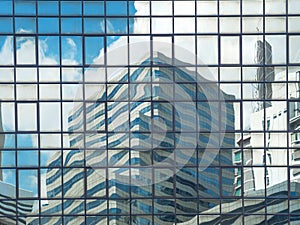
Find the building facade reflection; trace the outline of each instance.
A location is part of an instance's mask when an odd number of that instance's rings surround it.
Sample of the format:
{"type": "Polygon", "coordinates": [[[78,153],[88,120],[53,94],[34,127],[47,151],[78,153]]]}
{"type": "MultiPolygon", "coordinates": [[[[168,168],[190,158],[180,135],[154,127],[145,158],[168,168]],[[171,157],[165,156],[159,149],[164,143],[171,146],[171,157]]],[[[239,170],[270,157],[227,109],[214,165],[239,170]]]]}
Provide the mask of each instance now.
{"type": "MultiPolygon", "coordinates": [[[[234,145],[234,132],[225,132],[234,130],[234,112],[232,100],[235,98],[223,92],[225,103],[225,107],[220,108],[219,103],[211,105],[204,93],[194,79],[194,74],[185,68],[170,66],[171,59],[158,52],[154,56],[155,67],[143,67],[150,59],[141,60],[140,66],[133,73],[121,72],[117,75],[118,83],[109,83],[105,86],[100,86],[98,92],[84,102],[76,106],[69,117],[70,146],[71,150],[65,150],[62,154],[58,151],[49,162],[49,168],[47,174],[47,197],[53,201],[47,206],[42,208],[42,215],[59,214],[64,211],[64,223],[83,223],[84,217],[76,216],[85,213],[90,218],[93,224],[126,224],[171,224],[190,220],[199,212],[209,209],[219,204],[220,196],[231,196],[233,191],[234,171],[233,167],[225,167],[232,165],[232,149],[234,145]],[[225,129],[218,132],[224,133],[224,137],[219,144],[219,135],[212,136],[214,145],[220,148],[217,155],[212,155],[210,166],[200,171],[198,165],[205,151],[211,151],[207,148],[211,130],[212,116],[218,115],[221,109],[226,114],[225,129]],[[174,81],[174,75],[180,80],[175,83],[180,86],[197,105],[197,111],[188,116],[190,124],[181,124],[177,110],[181,107],[172,105],[165,99],[172,99],[176,102],[187,101],[173,91],[173,86],[164,82],[164,80],[174,81]],[[185,131],[190,133],[182,149],[178,149],[178,142],[183,126],[185,131]],[[128,90],[126,83],[127,76],[134,85],[128,90]],[[196,148],[192,148],[190,142],[197,142],[196,148]],[[64,201],[54,199],[63,197],[64,201]],[[55,168],[63,165],[63,169],[55,168]],[[151,118],[157,118],[156,123],[151,118]]],[[[45,217],[41,218],[41,224],[54,224],[63,222],[61,217],[45,217]]],[[[28,224],[37,224],[39,220],[29,219],[28,224]]],[[[217,85],[199,76],[208,85],[217,85]]],[[[212,87],[210,95],[218,95],[212,87]]],[[[183,112],[189,112],[187,108],[183,112]]]]}

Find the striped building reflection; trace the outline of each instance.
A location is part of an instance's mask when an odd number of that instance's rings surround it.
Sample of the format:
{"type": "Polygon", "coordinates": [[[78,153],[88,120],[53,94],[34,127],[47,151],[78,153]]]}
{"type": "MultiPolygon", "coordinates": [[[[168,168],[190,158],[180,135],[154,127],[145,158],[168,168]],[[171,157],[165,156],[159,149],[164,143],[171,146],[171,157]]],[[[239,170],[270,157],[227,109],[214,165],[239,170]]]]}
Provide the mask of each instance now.
{"type": "Polygon", "coordinates": [[[179,223],[179,225],[190,225],[199,224],[203,225],[220,224],[232,224],[236,225],[243,224],[291,224],[295,225],[299,224],[300,216],[299,211],[300,213],[299,202],[300,204],[299,196],[300,184],[296,181],[291,181],[290,183],[284,182],[274,185],[266,190],[260,189],[262,190],[249,191],[247,196],[243,199],[239,198],[234,201],[220,205],[203,212],[199,215],[188,221],[183,223],[179,223]],[[221,210],[222,215],[219,214],[221,210]]]}
{"type": "Polygon", "coordinates": [[[220,196],[232,196],[234,179],[234,169],[226,166],[232,166],[232,149],[234,145],[234,133],[224,131],[234,131],[234,114],[233,103],[234,97],[222,92],[226,101],[224,108],[216,101],[213,105],[207,100],[219,94],[213,90],[218,90],[216,85],[198,74],[197,81],[211,86],[211,92],[204,93],[201,86],[195,82],[195,72],[184,67],[174,67],[170,66],[171,59],[160,53],[153,53],[154,66],[149,66],[150,59],[141,60],[134,70],[129,72],[125,69],[115,76],[112,82],[105,85],[99,85],[98,90],[83,103],[77,104],[69,117],[70,149],[58,152],[50,159],[47,175],[47,194],[49,199],[49,205],[42,208],[42,216],[40,220],[34,217],[28,217],[29,224],[100,224],[157,224],[162,225],[188,221],[200,212],[207,210],[219,204],[220,196]],[[196,110],[192,115],[184,114],[190,123],[182,124],[177,111],[190,112],[177,103],[186,101],[172,82],[165,82],[166,80],[173,81],[181,88],[196,105],[196,110]],[[225,135],[219,144],[219,135],[215,135],[211,141],[211,123],[216,122],[212,119],[219,116],[220,111],[226,113],[225,129],[219,132],[225,135]],[[211,162],[209,167],[199,170],[198,165],[206,149],[209,140],[221,149],[216,156],[211,153],[211,162]],[[183,132],[189,133],[182,149],[177,148],[179,137],[183,132]],[[195,149],[191,147],[194,142],[198,143],[195,149]],[[173,99],[172,104],[165,99],[173,99]],[[136,180],[143,185],[137,185],[136,180]],[[63,213],[64,217],[57,216],[63,213]]]}

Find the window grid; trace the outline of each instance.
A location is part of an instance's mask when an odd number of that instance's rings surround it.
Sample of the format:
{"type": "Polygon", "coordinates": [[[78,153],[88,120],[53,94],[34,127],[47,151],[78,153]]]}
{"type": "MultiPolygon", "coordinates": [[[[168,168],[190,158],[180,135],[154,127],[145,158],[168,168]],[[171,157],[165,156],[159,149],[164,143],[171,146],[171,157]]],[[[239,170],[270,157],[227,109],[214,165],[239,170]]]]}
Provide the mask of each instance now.
{"type": "MultiPolygon", "coordinates": [[[[122,1],[126,3],[126,15],[107,15],[107,5],[109,1],[104,1],[103,7],[104,9],[104,15],[85,15],[85,7],[86,1],[79,1],[81,14],[80,12],[75,18],[73,15],[62,15],[62,5],[67,3],[65,2],[57,2],[58,7],[58,11],[57,15],[40,15],[39,12],[41,1],[31,1],[35,6],[35,15],[24,15],[18,14],[16,5],[19,3],[13,0],[14,1],[6,1],[12,4],[11,5],[12,10],[11,14],[4,15],[0,14],[0,20],[11,19],[10,31],[0,31],[0,37],[2,40],[12,37],[13,60],[11,65],[0,65],[1,68],[8,68],[13,69],[13,81],[1,81],[2,86],[8,85],[13,87],[13,93],[11,97],[8,97],[1,100],[2,104],[14,103],[14,113],[15,115],[14,128],[3,133],[5,135],[14,135],[14,148],[15,153],[14,156],[15,166],[1,166],[3,170],[16,169],[15,177],[16,195],[14,201],[19,204],[24,200],[36,200],[40,210],[38,210],[31,216],[41,218],[44,216],[42,210],[44,206],[42,206],[42,189],[41,185],[42,181],[42,171],[48,168],[42,165],[42,155],[41,151],[52,151],[46,147],[42,147],[42,135],[47,135],[56,134],[60,135],[60,146],[53,147],[50,149],[61,151],[60,161],[61,159],[60,166],[52,167],[50,168],[62,169],[63,175],[66,168],[71,168],[63,165],[64,150],[70,150],[73,148],[64,148],[66,136],[70,134],[70,131],[67,131],[63,123],[65,103],[82,102],[84,115],[82,116],[84,125],[84,131],[86,131],[87,117],[85,95],[85,88],[83,88],[83,95],[82,99],[78,99],[72,100],[64,98],[64,87],[67,87],[72,84],[76,85],[81,83],[84,86],[88,84],[93,84],[96,82],[86,81],[85,72],[92,64],[87,63],[86,46],[85,38],[92,37],[103,37],[103,46],[104,52],[108,52],[110,42],[112,37],[126,37],[126,42],[128,46],[127,55],[128,65],[108,65],[108,61],[106,57],[104,57],[104,63],[95,66],[105,70],[105,82],[97,82],[97,84],[105,85],[106,94],[108,91],[108,85],[113,83],[117,85],[126,84],[130,87],[133,82],[130,80],[130,69],[139,68],[150,68],[152,74],[150,83],[151,87],[151,100],[143,101],[151,103],[151,117],[154,118],[154,103],[158,102],[153,99],[153,87],[155,83],[153,80],[153,68],[157,67],[153,63],[153,43],[150,44],[151,54],[151,64],[146,66],[140,65],[130,65],[130,38],[135,37],[148,37],[152,40],[156,38],[171,37],[171,43],[174,44],[177,37],[194,37],[195,46],[192,50],[195,52],[195,60],[197,63],[193,65],[196,69],[204,67],[202,63],[198,63],[198,58],[196,55],[201,53],[204,49],[198,48],[198,44],[202,42],[199,38],[216,38],[217,42],[216,49],[214,49],[217,59],[214,63],[209,63],[208,67],[216,69],[217,79],[218,84],[223,86],[226,90],[230,90],[230,87],[238,87],[238,92],[240,96],[233,100],[226,100],[226,102],[239,107],[240,112],[234,116],[236,120],[240,120],[238,128],[222,130],[227,134],[235,134],[239,133],[241,136],[241,140],[244,140],[245,134],[250,132],[244,127],[244,123],[250,121],[244,121],[244,118],[248,115],[244,107],[246,103],[253,104],[260,101],[264,108],[262,117],[264,122],[268,118],[266,105],[269,101],[266,96],[266,92],[264,92],[261,99],[249,98],[246,99],[247,94],[246,85],[261,85],[265,88],[266,84],[270,83],[271,85],[275,84],[282,85],[285,90],[284,96],[281,98],[271,100],[272,104],[285,104],[286,110],[282,109],[282,114],[286,114],[286,129],[280,128],[275,128],[270,131],[266,129],[265,123],[262,128],[257,130],[251,128],[250,134],[263,135],[263,145],[261,146],[252,147],[253,152],[263,149],[263,155],[265,158],[265,165],[244,165],[244,152],[247,148],[242,145],[240,146],[225,147],[221,150],[231,150],[240,149],[242,153],[240,165],[223,165],[220,158],[217,166],[215,165],[211,167],[219,170],[218,182],[221,186],[219,188],[219,197],[205,197],[205,199],[213,199],[220,201],[219,210],[215,215],[220,217],[220,222],[223,215],[225,219],[227,215],[225,208],[223,211],[223,204],[228,204],[226,200],[231,199],[233,202],[241,198],[241,205],[242,215],[253,215],[250,213],[246,212],[246,201],[253,198],[260,199],[260,197],[252,197],[245,195],[244,172],[241,172],[241,194],[238,196],[231,195],[227,196],[223,194],[222,187],[223,180],[221,175],[227,170],[232,169],[239,169],[243,171],[248,168],[263,168],[265,176],[264,183],[264,197],[261,197],[262,201],[268,196],[269,185],[267,183],[267,177],[268,169],[271,168],[285,169],[287,172],[287,196],[281,198],[287,198],[287,213],[283,215],[288,217],[288,223],[292,222],[291,207],[291,201],[295,199],[292,192],[290,180],[292,180],[290,172],[298,165],[290,164],[291,160],[290,152],[293,151],[294,147],[292,147],[289,135],[295,131],[295,128],[290,125],[291,108],[289,107],[294,101],[297,102],[297,99],[290,99],[290,86],[297,85],[299,81],[289,78],[290,71],[294,72],[299,67],[299,63],[291,57],[291,54],[294,50],[290,48],[292,42],[292,38],[296,38],[299,36],[299,32],[290,31],[290,17],[299,17],[300,15],[288,12],[289,6],[289,1],[282,1],[285,3],[286,13],[282,14],[268,14],[267,11],[270,3],[265,0],[262,1],[262,14],[243,14],[244,10],[244,5],[240,1],[238,14],[229,14],[223,15],[222,13],[224,1],[214,1],[217,5],[216,13],[211,15],[175,15],[175,5],[176,1],[169,1],[172,6],[172,11],[171,15],[153,15],[152,1],[149,2],[149,15],[130,15],[130,7],[131,1],[122,1]],[[248,63],[244,63],[243,43],[247,41],[243,37],[248,37],[257,36],[262,37],[263,43],[266,43],[271,36],[281,38],[279,43],[285,46],[285,57],[284,61],[277,61],[276,57],[275,63],[267,64],[263,56],[263,64],[248,63]],[[258,68],[260,67],[264,69],[267,67],[273,67],[276,71],[283,67],[286,80],[274,81],[266,81],[265,79],[259,82],[252,80],[242,80],[245,68],[258,68]],[[51,37],[55,37],[59,39],[58,50],[58,55],[59,63],[52,65],[45,64],[41,65],[42,61],[40,54],[41,49],[40,40],[42,36],[51,37]],[[59,112],[60,122],[58,131],[48,130],[42,130],[41,121],[41,109],[42,103],[48,104],[55,103],[59,103],[59,112]],[[272,137],[280,135],[284,136],[281,141],[285,143],[285,147],[279,146],[273,146],[270,148],[277,150],[286,150],[286,165],[267,165],[267,152],[268,150],[266,145],[269,133],[272,137]],[[82,56],[79,63],[77,65],[69,64],[64,64],[63,51],[63,39],[68,38],[72,40],[72,37],[79,37],[82,46],[78,51],[82,56]],[[23,184],[18,178],[23,171],[29,171],[29,170],[38,172],[36,188],[37,193],[37,197],[20,197],[18,188],[21,188],[23,184]],[[28,63],[20,63],[18,55],[20,51],[18,47],[20,44],[18,40],[32,38],[34,47],[34,54],[32,62],[28,63]],[[237,61],[233,60],[233,62],[224,62],[222,56],[223,52],[222,47],[228,47],[223,45],[222,40],[230,39],[235,37],[239,43],[237,50],[238,54],[237,61]],[[21,113],[21,106],[32,106],[35,110],[35,128],[23,132],[21,128],[23,122],[18,120],[21,113]],[[38,159],[37,166],[22,166],[22,163],[18,157],[20,151],[28,149],[37,150],[38,154],[38,159]],[[150,23],[150,33],[135,34],[130,29],[130,19],[135,19],[140,18],[149,19],[150,23]],[[156,33],[152,26],[153,19],[159,19],[161,18],[171,18],[172,22],[172,30],[171,34],[160,33],[156,33]],[[206,18],[217,18],[217,28],[216,32],[198,33],[198,18],[208,19],[206,18]],[[59,84],[59,99],[53,100],[41,99],[41,85],[50,85],[59,84]],[[58,32],[50,33],[40,33],[38,29],[42,28],[40,22],[40,18],[58,18],[58,32]],[[244,32],[243,19],[252,18],[258,18],[258,17],[262,18],[262,26],[263,30],[256,33],[252,32],[244,32]],[[194,19],[195,23],[194,28],[195,32],[175,32],[176,20],[180,18],[184,19],[187,18],[194,19]],[[108,69],[118,67],[123,68],[128,71],[126,81],[122,81],[108,82],[108,69]],[[272,19],[276,17],[281,18],[285,18],[285,32],[270,32],[266,31],[267,25],[267,19],[272,19]],[[76,18],[81,20],[80,26],[82,30],[77,33],[64,33],[62,22],[66,19],[74,19],[76,18]],[[59,81],[41,81],[40,68],[59,68],[59,81]],[[37,81],[20,81],[17,76],[17,69],[21,70],[25,68],[37,68],[36,73],[37,81]],[[98,33],[95,31],[91,33],[85,33],[88,26],[85,19],[93,19],[104,19],[104,28],[103,33],[98,33]],[[126,32],[112,33],[107,29],[111,19],[126,19],[126,32]],[[83,73],[82,80],[76,81],[65,81],[63,75],[63,68],[80,69],[83,73]],[[222,21],[226,21],[223,19],[230,19],[233,18],[235,19],[239,18],[239,32],[222,32],[222,21]],[[37,135],[37,147],[19,147],[20,134],[29,135],[37,135]],[[239,68],[240,80],[222,80],[222,71],[226,68],[239,68]],[[26,99],[26,95],[21,101],[17,94],[23,91],[19,88],[26,85],[32,86],[34,83],[37,87],[35,93],[35,97],[26,99]],[[17,30],[17,24],[21,21],[27,19],[34,19],[33,32],[21,33],[17,30]]],[[[120,199],[130,201],[129,208],[129,213],[120,214],[124,216],[129,216],[129,221],[131,221],[138,215],[142,216],[144,214],[135,214],[131,201],[136,200],[147,199],[152,200],[151,207],[152,208],[147,215],[151,217],[152,224],[158,217],[155,211],[156,200],[165,199],[173,199],[175,204],[183,199],[187,199],[190,197],[177,197],[176,188],[178,176],[174,176],[173,181],[173,195],[168,197],[150,198],[146,197],[136,198],[132,196],[133,191],[133,187],[131,183],[131,179],[129,179],[129,197],[119,198],[120,199]]],[[[97,214],[89,214],[87,208],[88,201],[95,198],[88,197],[87,193],[88,187],[87,179],[89,166],[85,160],[82,166],[75,166],[70,169],[84,169],[84,195],[77,198],[72,198],[69,200],[83,200],[84,203],[83,212],[84,221],[88,221],[88,216],[97,216],[97,214]]],[[[118,133],[119,132],[109,132],[109,125],[108,120],[109,116],[106,110],[104,117],[105,117],[105,130],[99,133],[109,135],[118,133]]],[[[264,206],[265,212],[256,214],[264,216],[264,221],[268,221],[269,215],[275,215],[280,212],[272,213],[274,214],[268,212],[268,202],[264,201],[264,206]]],[[[61,217],[62,224],[67,223],[67,216],[73,215],[66,212],[62,206],[61,213],[56,214],[57,217],[61,217]]],[[[202,214],[204,215],[206,211],[202,211],[198,203],[195,216],[200,215],[196,220],[196,223],[200,223],[202,214]]],[[[172,134],[175,135],[179,133],[176,129],[176,117],[173,111],[172,118],[172,134]]],[[[87,146],[86,136],[83,134],[83,143],[84,147],[83,156],[84,159],[88,157],[86,152],[87,146]]],[[[127,103],[129,109],[131,109],[131,95],[130,88],[128,88],[128,95],[129,99],[125,101],[121,100],[120,102],[124,102],[127,103]]],[[[174,207],[174,211],[170,214],[174,214],[174,219],[180,218],[181,213],[182,214],[178,208],[174,207]]],[[[99,101],[105,104],[105,109],[108,109],[108,103],[117,103],[118,101],[105,99],[99,101]]],[[[133,132],[129,130],[120,132],[119,133],[128,135],[129,139],[130,141],[132,139],[133,132]]],[[[172,50],[172,64],[171,69],[175,64],[175,49],[173,45],[172,50]]],[[[206,101],[199,100],[197,95],[195,102],[197,108],[206,101]]],[[[203,201],[201,196],[198,191],[196,195],[190,198],[196,198],[197,202],[203,201]]],[[[176,100],[175,93],[176,91],[173,85],[173,99],[172,103],[181,102],[181,100],[176,100]]],[[[109,189],[110,181],[106,179],[106,195],[109,196],[109,189]]],[[[200,184],[200,172],[196,171],[196,184],[200,184]]],[[[15,221],[23,218],[25,216],[20,216],[16,207],[15,221]]],[[[199,7],[197,3],[202,1],[190,1],[194,3],[194,9],[197,13],[199,7]]],[[[105,197],[103,200],[107,200],[107,210],[109,210],[111,198],[109,197],[105,197]]],[[[64,193],[64,174],[61,178],[61,183],[62,193],[64,193]]],[[[118,166],[118,168],[128,168],[130,177],[132,165],[127,166],[118,166]]],[[[200,157],[199,151],[196,152],[196,162],[199,163],[200,157]]],[[[131,112],[128,110],[127,116],[130,124],[131,124],[131,112]]],[[[151,188],[155,195],[156,184],[153,184],[151,188]]],[[[63,205],[68,198],[56,198],[60,199],[63,205]]],[[[109,138],[106,138],[106,143],[107,149],[110,144],[109,138]]],[[[242,224],[247,224],[246,218],[242,217],[242,224]]],[[[132,152],[129,150],[129,161],[132,160],[132,152]]],[[[186,168],[194,169],[197,167],[193,165],[191,166],[186,166],[186,168]]],[[[113,214],[110,213],[102,215],[107,217],[115,215],[113,214]]],[[[152,180],[155,180],[154,169],[152,171],[152,180]]],[[[172,74],[172,79],[175,80],[175,73],[173,69],[172,74]]],[[[137,82],[138,85],[147,84],[147,82],[137,82]]],[[[81,134],[82,132],[72,131],[72,134],[81,134]]],[[[276,41],[273,44],[274,50],[277,48],[276,41]]],[[[109,166],[109,160],[107,157],[106,161],[106,165],[109,166]]],[[[183,82],[179,84],[192,84],[189,82],[183,82]]],[[[151,151],[154,155],[153,141],[151,151]]],[[[112,150],[118,150],[121,148],[108,148],[112,150]]],[[[106,173],[106,178],[110,176],[108,170],[106,173]]],[[[220,103],[217,99],[216,101],[220,108],[220,103]]],[[[131,141],[129,142],[129,149],[131,149],[131,141]]],[[[198,92],[198,86],[196,86],[196,92],[198,92]]],[[[163,64],[158,67],[164,68],[163,64]]],[[[280,195],[275,198],[281,199],[280,195]]],[[[263,51],[266,52],[265,45],[263,51]]],[[[107,167],[98,167],[102,169],[107,167]]],[[[109,218],[106,223],[109,224],[109,218]]],[[[197,129],[198,131],[198,124],[196,124],[197,129]]],[[[200,115],[196,114],[196,118],[200,115]]],[[[272,55],[275,56],[275,51],[272,55]]],[[[164,103],[162,100],[159,103],[164,103]]]]}

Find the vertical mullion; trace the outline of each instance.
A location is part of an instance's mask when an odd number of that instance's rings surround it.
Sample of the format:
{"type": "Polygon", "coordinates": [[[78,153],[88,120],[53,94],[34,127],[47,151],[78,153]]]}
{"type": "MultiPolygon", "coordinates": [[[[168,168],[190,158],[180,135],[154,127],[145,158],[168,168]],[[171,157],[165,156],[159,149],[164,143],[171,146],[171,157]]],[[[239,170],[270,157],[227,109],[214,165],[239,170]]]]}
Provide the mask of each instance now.
{"type": "Polygon", "coordinates": [[[108,148],[109,144],[108,139],[110,134],[111,135],[108,131],[108,118],[107,105],[108,107],[107,101],[108,85],[109,85],[108,81],[107,58],[107,11],[107,0],[105,0],[103,1],[104,7],[104,58],[105,78],[105,123],[106,137],[107,135],[106,142],[106,189],[106,194],[107,214],[107,225],[111,224],[110,223],[109,221],[110,219],[109,214],[110,216],[109,203],[110,202],[109,195],[109,181],[110,177],[109,176],[108,157],[108,148]]]}
{"type": "MultiPolygon", "coordinates": [[[[58,1],[59,27],[59,66],[60,86],[60,96],[61,118],[63,118],[63,94],[63,90],[62,92],[63,87],[62,82],[63,84],[62,73],[62,30],[61,28],[62,24],[61,19],[62,21],[61,10],[61,1],[58,1]]],[[[60,150],[61,154],[60,155],[61,163],[60,167],[61,173],[61,201],[62,209],[61,207],[62,213],[61,217],[62,223],[63,225],[64,223],[64,171],[65,171],[63,167],[64,163],[63,162],[64,142],[64,140],[63,142],[64,136],[62,132],[61,134],[61,141],[60,145],[61,149],[60,150]]],[[[61,121],[60,128],[62,131],[63,129],[63,124],[61,121]]]]}
{"type": "MultiPolygon", "coordinates": [[[[151,73],[150,82],[151,87],[150,90],[151,96],[150,100],[151,108],[151,119],[152,119],[154,114],[153,111],[154,104],[153,99],[153,29],[152,24],[153,20],[152,19],[152,1],[150,0],[149,3],[149,7],[150,27],[150,75],[151,73]]],[[[153,166],[152,166],[151,170],[152,174],[152,186],[151,184],[152,192],[152,210],[151,215],[152,223],[153,225],[155,221],[154,216],[154,209],[156,197],[155,188],[155,170],[153,166]]],[[[154,164],[153,149],[153,136],[151,136],[151,161],[152,165],[154,164]]],[[[151,132],[150,135],[152,135],[151,132]]]]}
{"type": "Polygon", "coordinates": [[[88,189],[87,182],[88,178],[87,173],[87,169],[91,169],[92,168],[87,168],[87,164],[86,159],[87,159],[86,154],[87,147],[86,146],[87,123],[86,122],[87,114],[86,109],[85,86],[86,88],[85,79],[85,61],[86,63],[85,56],[85,37],[84,16],[84,2],[86,1],[81,1],[81,22],[82,32],[81,36],[82,50],[81,49],[82,55],[81,69],[82,79],[82,85],[83,91],[82,89],[83,97],[83,103],[85,104],[82,104],[83,108],[83,122],[84,126],[83,139],[83,160],[84,166],[83,164],[84,170],[84,197],[84,201],[83,199],[84,205],[84,224],[86,224],[87,218],[87,202],[88,194],[87,196],[88,189]]]}
{"type": "MultiPolygon", "coordinates": [[[[220,24],[220,0],[217,0],[217,17],[218,15],[217,23],[218,41],[218,72],[217,77],[218,75],[217,82],[221,81],[220,80],[220,76],[221,62],[221,41],[220,24]]],[[[219,177],[219,192],[220,200],[219,198],[220,205],[219,210],[219,214],[222,215],[222,206],[223,202],[222,189],[222,168],[220,164],[220,156],[218,161],[219,177]]],[[[221,217],[220,215],[220,221],[218,222],[221,222],[221,217]]],[[[219,93],[218,94],[219,96],[219,93]]]]}
{"type": "Polygon", "coordinates": [[[266,94],[265,96],[266,81],[265,77],[266,73],[266,47],[265,49],[266,43],[266,39],[265,35],[266,33],[265,29],[266,17],[266,0],[263,0],[263,48],[263,65],[262,63],[263,69],[263,75],[264,73],[262,84],[263,82],[263,94],[262,98],[264,99],[260,99],[258,100],[262,101],[263,119],[264,123],[263,124],[263,143],[264,153],[263,151],[264,159],[264,165],[263,163],[264,169],[264,199],[265,197],[264,204],[264,216],[265,220],[264,223],[268,225],[267,218],[268,220],[267,212],[268,214],[267,207],[267,174],[268,170],[267,163],[266,142],[266,118],[267,120],[266,111],[266,94]]]}
{"type": "Polygon", "coordinates": [[[38,101],[36,105],[37,105],[37,122],[38,142],[38,178],[37,176],[38,182],[37,181],[38,186],[37,198],[38,204],[38,209],[39,219],[41,216],[41,206],[42,208],[41,199],[41,194],[42,196],[41,189],[41,155],[40,132],[40,87],[39,66],[40,62],[39,61],[39,35],[38,16],[38,0],[36,0],[36,5],[35,3],[36,9],[36,17],[35,15],[36,21],[36,27],[35,46],[36,67],[37,77],[37,83],[38,81],[37,88],[37,101],[38,101]]]}
{"type": "MultiPolygon", "coordinates": [[[[176,84],[175,77],[175,0],[172,0],[172,47],[171,51],[172,63],[171,68],[172,76],[173,81],[172,82],[172,92],[173,90],[172,97],[172,101],[171,99],[172,105],[172,133],[174,149],[173,150],[174,159],[176,160],[175,144],[176,136],[176,128],[175,123],[176,119],[175,114],[175,82],[176,84]]],[[[175,224],[177,213],[176,188],[177,184],[176,183],[176,168],[177,170],[176,163],[172,169],[173,174],[173,197],[172,197],[174,201],[174,209],[173,213],[175,214],[173,218],[175,221],[173,221],[175,224]]]]}
{"type": "Polygon", "coordinates": [[[287,138],[286,143],[287,169],[287,186],[288,194],[287,192],[288,197],[287,201],[288,213],[288,224],[292,223],[291,222],[291,194],[291,185],[290,180],[291,182],[291,176],[290,171],[291,173],[290,160],[290,153],[292,153],[292,149],[290,149],[291,144],[290,143],[290,139],[291,139],[289,135],[290,127],[289,120],[290,122],[290,107],[289,107],[291,103],[288,99],[289,87],[288,78],[289,68],[288,66],[290,61],[289,56],[289,31],[288,27],[289,23],[288,18],[289,18],[288,13],[289,0],[286,0],[285,8],[285,17],[286,21],[285,25],[286,31],[286,61],[286,65],[285,67],[286,71],[285,78],[286,92],[285,96],[287,105],[286,104],[287,110],[287,121],[286,134],[287,138]]]}
{"type": "MultiPolygon", "coordinates": [[[[198,185],[200,181],[199,180],[199,145],[198,147],[199,139],[199,123],[198,106],[199,108],[198,99],[198,94],[199,90],[198,83],[198,66],[197,68],[198,62],[198,53],[197,49],[198,49],[197,45],[198,41],[197,34],[198,36],[197,21],[197,0],[194,0],[194,4],[195,4],[194,8],[195,16],[194,14],[195,21],[195,25],[194,29],[195,33],[195,46],[194,50],[195,58],[195,66],[194,64],[195,72],[195,78],[194,82],[196,83],[195,93],[196,91],[195,97],[196,103],[195,101],[196,109],[196,114],[195,112],[196,118],[196,130],[195,128],[196,136],[195,134],[196,139],[197,140],[195,140],[197,144],[195,149],[196,165],[196,184],[198,185]]],[[[199,204],[200,202],[199,192],[197,189],[196,198],[197,207],[196,211],[197,215],[196,223],[199,224],[200,222],[199,217],[200,211],[198,202],[199,204]]]]}
{"type": "MultiPolygon", "coordinates": [[[[240,194],[242,206],[242,224],[245,224],[245,207],[244,182],[244,161],[245,163],[244,154],[244,135],[243,124],[243,120],[242,116],[240,116],[240,129],[242,129],[241,136],[241,147],[240,145],[241,163],[240,168],[236,169],[241,171],[241,178],[240,176],[241,181],[240,194]]],[[[241,88],[241,100],[239,101],[240,105],[240,115],[243,115],[242,113],[243,109],[242,105],[243,97],[243,68],[243,41],[243,5],[241,0],[240,3],[240,47],[239,45],[240,51],[240,63],[239,68],[241,68],[241,72],[240,76],[241,82],[240,84],[241,88]]],[[[235,134],[234,139],[236,136],[235,134]]]]}
{"type": "Polygon", "coordinates": [[[130,58],[130,41],[129,37],[130,31],[130,20],[129,22],[130,11],[129,6],[130,8],[129,0],[126,0],[127,14],[126,20],[127,24],[127,63],[128,63],[126,68],[127,72],[127,76],[128,90],[127,94],[128,96],[127,100],[128,120],[127,127],[128,125],[128,131],[123,132],[125,133],[123,134],[128,135],[129,140],[128,141],[129,147],[127,151],[128,151],[129,166],[128,167],[129,179],[128,184],[129,182],[129,213],[129,224],[132,224],[132,221],[134,217],[132,217],[133,210],[132,209],[132,202],[133,204],[132,196],[132,192],[131,173],[131,161],[132,163],[131,156],[131,115],[130,111],[131,107],[131,94],[130,69],[130,63],[131,65],[130,58]]]}
{"type": "Polygon", "coordinates": [[[18,216],[19,214],[18,212],[19,186],[19,180],[18,161],[18,140],[17,142],[18,136],[18,108],[17,110],[18,106],[17,96],[16,91],[17,93],[16,83],[17,77],[16,77],[17,57],[17,45],[16,36],[15,7],[15,0],[12,0],[13,24],[13,57],[14,63],[13,61],[14,69],[14,103],[15,109],[14,107],[15,119],[15,130],[14,134],[15,142],[14,140],[15,156],[15,164],[16,168],[15,172],[16,190],[15,208],[16,210],[16,223],[17,225],[19,220],[18,216]]]}

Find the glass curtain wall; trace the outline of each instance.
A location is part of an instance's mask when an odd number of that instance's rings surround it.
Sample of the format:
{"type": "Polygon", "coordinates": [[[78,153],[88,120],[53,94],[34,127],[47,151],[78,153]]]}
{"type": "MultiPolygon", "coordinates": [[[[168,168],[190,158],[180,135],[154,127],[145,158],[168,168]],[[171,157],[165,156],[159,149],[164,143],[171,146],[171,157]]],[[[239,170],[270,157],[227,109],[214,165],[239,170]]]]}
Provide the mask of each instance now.
{"type": "Polygon", "coordinates": [[[300,5],[299,0],[106,0],[102,1],[0,0],[0,224],[136,224],[140,225],[247,224],[300,224],[300,5]]]}

